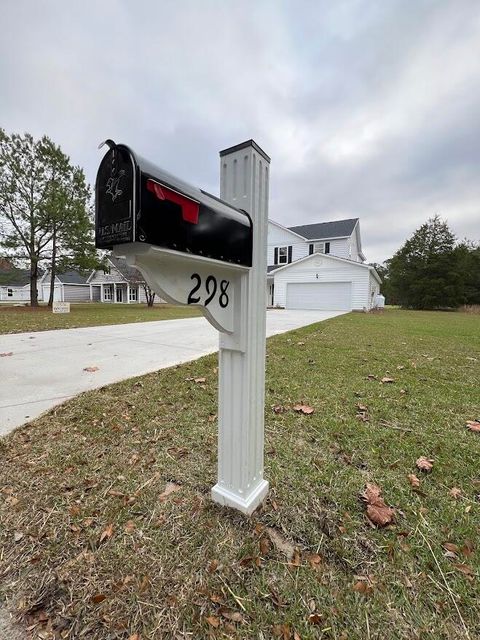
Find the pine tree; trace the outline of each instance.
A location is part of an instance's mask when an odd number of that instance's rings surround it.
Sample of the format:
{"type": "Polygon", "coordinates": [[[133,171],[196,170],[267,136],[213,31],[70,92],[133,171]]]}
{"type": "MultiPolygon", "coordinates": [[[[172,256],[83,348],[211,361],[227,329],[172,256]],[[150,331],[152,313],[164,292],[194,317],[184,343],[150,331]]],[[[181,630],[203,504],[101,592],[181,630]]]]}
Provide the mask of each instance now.
{"type": "Polygon", "coordinates": [[[437,215],[420,227],[395,254],[389,263],[389,277],[392,289],[399,303],[404,307],[418,309],[457,308],[464,300],[464,280],[455,237],[446,223],[437,215]]]}

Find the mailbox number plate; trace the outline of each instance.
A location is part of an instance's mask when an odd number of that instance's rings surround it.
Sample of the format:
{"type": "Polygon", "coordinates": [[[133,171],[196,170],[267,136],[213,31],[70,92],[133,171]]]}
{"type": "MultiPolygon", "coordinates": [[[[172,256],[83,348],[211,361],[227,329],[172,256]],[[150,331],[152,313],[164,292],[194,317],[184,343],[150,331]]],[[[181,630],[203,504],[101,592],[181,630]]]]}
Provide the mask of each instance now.
{"type": "Polygon", "coordinates": [[[192,273],[191,278],[195,283],[188,296],[187,303],[190,304],[196,304],[202,302],[202,295],[194,295],[199,292],[202,294],[204,290],[205,292],[203,303],[206,308],[218,293],[218,302],[221,308],[226,308],[229,304],[228,288],[230,281],[223,279],[221,280],[219,286],[216,277],[210,274],[206,277],[203,289],[202,288],[202,277],[197,273],[192,273]]]}

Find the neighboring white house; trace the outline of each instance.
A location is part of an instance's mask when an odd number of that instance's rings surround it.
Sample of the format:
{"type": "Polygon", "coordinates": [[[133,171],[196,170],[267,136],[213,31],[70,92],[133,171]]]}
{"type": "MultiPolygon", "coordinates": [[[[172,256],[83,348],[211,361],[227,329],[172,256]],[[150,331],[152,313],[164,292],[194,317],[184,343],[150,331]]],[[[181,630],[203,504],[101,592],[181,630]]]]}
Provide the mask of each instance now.
{"type": "MultiPolygon", "coordinates": [[[[117,258],[112,255],[107,258],[108,270],[98,270],[93,272],[87,281],[91,289],[91,300],[109,303],[146,303],[147,301],[144,286],[145,281],[141,273],[136,269],[129,266],[124,258],[117,258]]],[[[155,301],[161,301],[157,297],[155,301]]]]}
{"type": "MultiPolygon", "coordinates": [[[[30,271],[27,269],[19,269],[15,267],[6,259],[0,257],[0,302],[13,303],[30,303],[30,271]]],[[[41,275],[37,282],[37,293],[40,301],[42,298],[42,285],[43,276],[41,275]]]]}
{"type": "Polygon", "coordinates": [[[291,309],[350,310],[369,310],[375,306],[380,287],[381,280],[374,268],[364,263],[365,257],[362,252],[359,219],[351,219],[297,226],[288,228],[270,220],[268,232],[268,267],[267,284],[269,305],[291,309]]]}
{"type": "MultiPolygon", "coordinates": [[[[95,270],[87,277],[76,271],[70,271],[56,275],[54,283],[54,301],[71,302],[88,302],[93,301],[111,303],[147,303],[144,286],[145,282],[140,272],[134,268],[128,266],[125,259],[108,256],[107,261],[107,270],[95,270]]],[[[7,265],[0,264],[0,302],[21,303],[30,303],[30,275],[28,270],[15,269],[7,265]]],[[[48,302],[51,288],[50,273],[46,272],[38,279],[38,300],[48,302]]],[[[154,302],[164,302],[157,296],[154,302]]]]}
{"type": "MultiPolygon", "coordinates": [[[[87,282],[87,278],[76,271],[67,271],[67,272],[56,275],[54,282],[54,301],[69,302],[90,302],[90,288],[87,282]]],[[[41,284],[42,296],[43,301],[48,302],[50,297],[51,283],[50,273],[48,272],[43,276],[41,284]]]]}

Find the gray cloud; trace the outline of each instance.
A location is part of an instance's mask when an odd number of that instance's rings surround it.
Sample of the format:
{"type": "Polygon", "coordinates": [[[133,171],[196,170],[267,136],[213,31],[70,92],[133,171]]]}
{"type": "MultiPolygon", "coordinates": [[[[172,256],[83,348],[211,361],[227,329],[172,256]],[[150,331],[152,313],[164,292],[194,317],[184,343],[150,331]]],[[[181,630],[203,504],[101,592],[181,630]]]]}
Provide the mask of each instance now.
{"type": "Polygon", "coordinates": [[[218,150],[252,137],[272,156],[271,216],[285,225],[360,216],[365,251],[369,260],[385,260],[428,217],[438,212],[447,219],[458,236],[480,240],[480,29],[480,6],[476,0],[436,1],[386,0],[378,4],[365,0],[337,2],[217,2],[213,0],[151,1],[132,3],[122,0],[76,3],[5,0],[2,9],[2,38],[0,42],[0,125],[8,131],[29,131],[37,136],[47,132],[86,172],[92,183],[101,154],[95,146],[107,136],[127,143],[165,168],[214,193],[218,193],[218,150]]]}

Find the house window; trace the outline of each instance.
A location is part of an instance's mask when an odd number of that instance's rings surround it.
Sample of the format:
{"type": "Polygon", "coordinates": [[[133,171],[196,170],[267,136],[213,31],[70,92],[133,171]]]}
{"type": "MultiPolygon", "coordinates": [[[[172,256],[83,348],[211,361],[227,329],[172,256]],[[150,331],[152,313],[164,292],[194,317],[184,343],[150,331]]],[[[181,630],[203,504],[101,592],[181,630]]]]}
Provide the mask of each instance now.
{"type": "Polygon", "coordinates": [[[282,247],[276,247],[274,251],[274,265],[281,264],[288,264],[292,262],[292,246],[284,246],[282,247]]]}
{"type": "Polygon", "coordinates": [[[104,300],[107,301],[112,301],[113,299],[113,287],[111,286],[108,286],[104,287],[104,300]]]}
{"type": "Polygon", "coordinates": [[[138,299],[138,289],[134,288],[130,288],[129,293],[129,301],[132,302],[136,302],[138,299]]]}
{"type": "Polygon", "coordinates": [[[7,291],[7,296],[9,297],[13,297],[13,290],[12,288],[8,288],[7,291]]]}
{"type": "Polygon", "coordinates": [[[311,254],[315,252],[316,253],[322,253],[329,254],[330,252],[330,242],[315,242],[317,243],[310,244],[309,247],[309,253],[311,254]]]}

